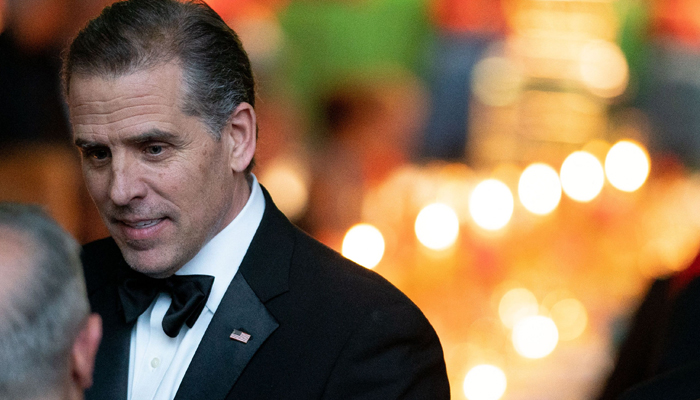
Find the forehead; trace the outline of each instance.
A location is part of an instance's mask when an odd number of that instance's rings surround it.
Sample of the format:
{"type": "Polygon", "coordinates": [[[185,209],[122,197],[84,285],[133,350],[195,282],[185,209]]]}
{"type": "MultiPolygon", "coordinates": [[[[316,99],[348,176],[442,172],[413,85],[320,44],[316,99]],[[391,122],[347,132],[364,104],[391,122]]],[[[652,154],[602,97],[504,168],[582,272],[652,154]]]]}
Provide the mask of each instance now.
{"type": "MultiPolygon", "coordinates": [[[[182,117],[182,70],[177,64],[165,64],[148,70],[140,70],[126,75],[115,77],[74,75],[71,80],[68,100],[70,112],[76,135],[96,133],[104,133],[146,128],[146,124],[167,125],[177,125],[176,119],[182,117]]],[[[149,128],[167,128],[163,126],[152,126],[149,128]]]]}

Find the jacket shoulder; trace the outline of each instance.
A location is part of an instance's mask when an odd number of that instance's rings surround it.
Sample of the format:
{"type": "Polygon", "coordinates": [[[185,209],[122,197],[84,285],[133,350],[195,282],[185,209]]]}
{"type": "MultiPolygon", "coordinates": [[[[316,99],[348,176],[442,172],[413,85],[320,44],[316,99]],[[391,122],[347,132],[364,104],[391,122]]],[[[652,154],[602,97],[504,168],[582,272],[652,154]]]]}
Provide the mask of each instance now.
{"type": "Polygon", "coordinates": [[[106,238],[91,242],[83,246],[81,256],[88,294],[89,295],[110,282],[114,282],[117,270],[116,266],[123,262],[123,258],[118,247],[112,238],[106,238]]]}
{"type": "Polygon", "coordinates": [[[360,265],[346,258],[334,250],[319,242],[301,230],[297,229],[297,236],[291,274],[293,279],[295,273],[305,273],[304,279],[309,284],[314,284],[322,291],[326,290],[334,292],[334,297],[342,298],[342,294],[351,295],[353,303],[358,300],[356,295],[352,295],[353,290],[356,294],[363,293],[364,297],[377,298],[385,298],[392,301],[401,302],[413,305],[412,301],[391,283],[379,274],[360,265]]]}
{"type": "Polygon", "coordinates": [[[401,291],[380,275],[349,260],[300,231],[290,274],[290,292],[302,286],[301,295],[310,299],[304,308],[318,310],[317,318],[329,324],[328,337],[337,337],[340,348],[329,349],[329,353],[336,355],[324,392],[323,399],[356,398],[450,399],[449,390],[443,353],[438,336],[420,309],[401,291]]]}

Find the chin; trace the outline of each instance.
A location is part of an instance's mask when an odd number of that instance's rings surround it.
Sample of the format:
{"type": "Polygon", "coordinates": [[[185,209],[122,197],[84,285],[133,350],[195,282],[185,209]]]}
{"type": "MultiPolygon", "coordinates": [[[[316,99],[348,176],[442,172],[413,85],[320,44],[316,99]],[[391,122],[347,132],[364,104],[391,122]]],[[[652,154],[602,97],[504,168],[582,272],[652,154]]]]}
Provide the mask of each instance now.
{"type": "MultiPolygon", "coordinates": [[[[184,265],[184,263],[180,263],[174,260],[174,257],[164,257],[163,251],[161,251],[155,256],[152,254],[141,254],[132,250],[122,250],[124,258],[129,266],[134,270],[154,278],[165,278],[172,275],[184,265]]],[[[152,253],[155,251],[152,250],[147,253],[152,253]]]]}

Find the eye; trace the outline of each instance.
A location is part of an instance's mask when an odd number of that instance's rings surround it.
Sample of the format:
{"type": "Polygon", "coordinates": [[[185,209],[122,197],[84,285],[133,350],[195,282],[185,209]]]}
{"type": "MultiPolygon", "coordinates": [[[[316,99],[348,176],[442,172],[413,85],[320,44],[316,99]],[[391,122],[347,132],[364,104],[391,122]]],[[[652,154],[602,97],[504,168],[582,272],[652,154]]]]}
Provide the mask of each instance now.
{"type": "Polygon", "coordinates": [[[162,153],[163,151],[163,146],[161,145],[150,145],[146,147],[145,152],[149,155],[158,155],[162,153]]]}
{"type": "Polygon", "coordinates": [[[91,150],[87,152],[86,156],[94,160],[99,161],[107,159],[110,155],[110,153],[108,149],[102,148],[97,148],[91,150]]]}

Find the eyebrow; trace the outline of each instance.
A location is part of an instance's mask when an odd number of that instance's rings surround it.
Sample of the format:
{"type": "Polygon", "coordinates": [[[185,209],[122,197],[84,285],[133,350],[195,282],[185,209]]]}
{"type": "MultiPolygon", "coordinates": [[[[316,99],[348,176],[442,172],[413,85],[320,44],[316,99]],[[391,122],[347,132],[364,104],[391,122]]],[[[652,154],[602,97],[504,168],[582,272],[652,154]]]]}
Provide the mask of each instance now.
{"type": "Polygon", "coordinates": [[[125,141],[130,144],[139,144],[151,142],[166,141],[174,141],[179,137],[172,132],[165,131],[158,129],[153,129],[129,138],[125,141]]]}
{"type": "MultiPolygon", "coordinates": [[[[127,138],[125,143],[132,144],[141,144],[150,142],[165,141],[176,141],[178,136],[170,132],[157,129],[152,129],[143,133],[127,138]]],[[[98,142],[90,141],[81,138],[77,138],[74,142],[76,146],[83,149],[87,149],[104,146],[104,145],[98,142]]]]}

